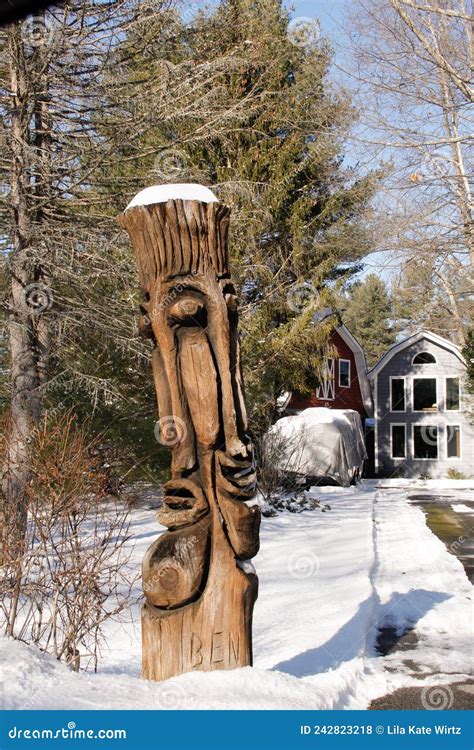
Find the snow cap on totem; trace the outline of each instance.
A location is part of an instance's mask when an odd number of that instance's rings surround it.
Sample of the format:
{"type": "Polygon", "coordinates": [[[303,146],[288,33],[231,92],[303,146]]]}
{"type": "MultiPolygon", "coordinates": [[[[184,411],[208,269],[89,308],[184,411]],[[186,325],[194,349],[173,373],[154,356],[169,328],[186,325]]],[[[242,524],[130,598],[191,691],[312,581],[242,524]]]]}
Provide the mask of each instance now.
{"type": "Polygon", "coordinates": [[[161,203],[165,203],[170,200],[186,200],[199,201],[205,203],[211,203],[218,202],[217,198],[209,188],[198,184],[166,184],[153,186],[144,189],[137,194],[128,205],[126,210],[134,207],[161,203]]]}
{"type": "Polygon", "coordinates": [[[142,279],[170,279],[177,276],[194,275],[204,275],[212,269],[218,278],[229,277],[227,250],[227,241],[231,209],[221,203],[209,188],[196,184],[170,184],[148,187],[137,194],[118,218],[119,223],[128,231],[135,249],[141,248],[137,253],[137,261],[142,279]]]}

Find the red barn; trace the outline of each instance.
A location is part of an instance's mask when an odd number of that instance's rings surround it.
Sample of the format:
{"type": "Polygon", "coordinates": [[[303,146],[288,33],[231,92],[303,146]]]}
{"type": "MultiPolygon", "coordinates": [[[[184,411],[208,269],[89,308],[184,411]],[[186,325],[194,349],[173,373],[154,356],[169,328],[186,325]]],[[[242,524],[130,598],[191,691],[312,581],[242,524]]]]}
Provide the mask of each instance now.
{"type": "Polygon", "coordinates": [[[291,395],[286,407],[286,414],[294,414],[310,407],[323,407],[337,409],[351,409],[359,412],[363,425],[366,418],[372,417],[373,409],[370,386],[367,376],[367,369],[365,357],[362,347],[343,324],[332,332],[329,342],[337,353],[336,357],[328,359],[326,369],[324,381],[310,398],[302,398],[295,394],[291,395]]]}

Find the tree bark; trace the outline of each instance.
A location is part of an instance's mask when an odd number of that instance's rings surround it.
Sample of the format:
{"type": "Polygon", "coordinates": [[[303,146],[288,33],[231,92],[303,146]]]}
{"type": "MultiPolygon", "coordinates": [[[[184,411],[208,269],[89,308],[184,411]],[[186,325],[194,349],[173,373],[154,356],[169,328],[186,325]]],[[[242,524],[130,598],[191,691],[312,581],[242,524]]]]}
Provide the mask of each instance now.
{"type": "MultiPolygon", "coordinates": [[[[34,89],[34,77],[30,68],[28,73],[20,24],[13,24],[8,31],[11,101],[11,221],[10,291],[8,315],[8,332],[11,363],[11,393],[10,424],[2,470],[1,499],[0,562],[17,557],[21,550],[26,526],[28,487],[30,480],[30,452],[35,428],[39,421],[41,410],[41,374],[45,369],[45,345],[48,323],[41,314],[50,305],[38,304],[37,295],[43,293],[41,266],[35,251],[34,217],[31,202],[31,163],[44,158],[45,139],[42,127],[44,119],[38,119],[38,108],[45,105],[37,102],[34,89]],[[32,135],[35,119],[38,132],[32,135]]],[[[35,198],[44,186],[44,178],[35,187],[35,198]]]]}

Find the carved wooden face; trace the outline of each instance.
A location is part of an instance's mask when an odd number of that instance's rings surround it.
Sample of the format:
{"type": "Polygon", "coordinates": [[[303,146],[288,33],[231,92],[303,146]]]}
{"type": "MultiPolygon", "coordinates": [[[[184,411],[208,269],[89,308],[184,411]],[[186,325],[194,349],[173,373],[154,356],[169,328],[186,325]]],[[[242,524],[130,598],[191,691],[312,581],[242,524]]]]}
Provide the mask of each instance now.
{"type": "Polygon", "coordinates": [[[241,376],[238,334],[238,301],[234,288],[228,279],[218,279],[211,268],[206,275],[189,275],[158,282],[149,301],[142,306],[146,323],[156,342],[154,365],[161,429],[173,428],[175,437],[173,448],[173,479],[189,477],[198,471],[204,453],[214,451],[217,458],[216,472],[225,480],[228,493],[248,497],[255,492],[255,476],[252,445],[246,433],[247,421],[241,376]]]}

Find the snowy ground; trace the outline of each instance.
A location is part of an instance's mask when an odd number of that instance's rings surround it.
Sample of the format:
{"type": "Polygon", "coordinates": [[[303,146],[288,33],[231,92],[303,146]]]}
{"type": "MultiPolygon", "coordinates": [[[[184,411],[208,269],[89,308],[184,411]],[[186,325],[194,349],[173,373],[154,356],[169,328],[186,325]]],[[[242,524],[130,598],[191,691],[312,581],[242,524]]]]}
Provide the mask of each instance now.
{"type": "MultiPolygon", "coordinates": [[[[2,695],[4,709],[155,709],[182,708],[251,709],[365,709],[371,700],[404,686],[454,682],[470,675],[468,656],[472,651],[472,587],[460,562],[428,528],[422,510],[408,502],[407,494],[428,489],[431,495],[455,489],[453,496],[459,499],[458,512],[468,513],[474,482],[450,482],[387,480],[377,482],[370,480],[355,488],[314,488],[309,492],[331,506],[330,512],[310,511],[297,515],[287,513],[262,521],[261,552],[255,562],[261,586],[254,619],[254,668],[223,672],[187,674],[158,684],[140,680],[140,628],[138,607],[131,612],[130,622],[114,623],[108,627],[108,648],[103,653],[99,674],[75,674],[55,661],[22,644],[4,639],[0,641],[0,662],[3,666],[2,695]],[[418,641],[411,651],[396,651],[383,658],[374,649],[379,626],[400,629],[413,628],[418,641]]],[[[133,523],[134,542],[133,561],[138,567],[145,551],[158,532],[154,511],[136,510],[133,523]]]]}

